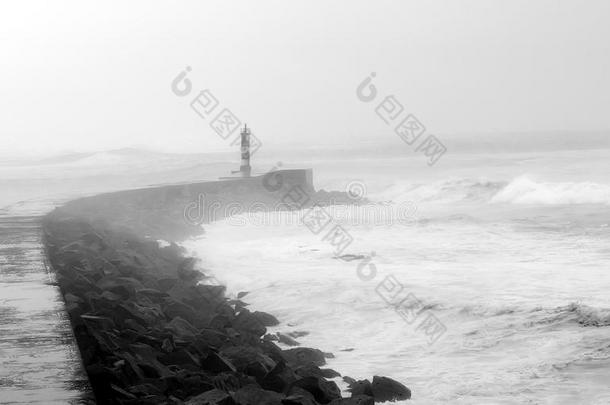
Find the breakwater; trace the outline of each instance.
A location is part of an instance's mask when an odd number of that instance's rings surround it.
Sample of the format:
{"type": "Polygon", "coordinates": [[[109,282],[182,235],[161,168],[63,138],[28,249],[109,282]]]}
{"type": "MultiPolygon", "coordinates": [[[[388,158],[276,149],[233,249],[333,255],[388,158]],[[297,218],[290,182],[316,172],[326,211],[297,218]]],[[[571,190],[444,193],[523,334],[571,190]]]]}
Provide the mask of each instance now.
{"type": "Polygon", "coordinates": [[[371,380],[350,381],[352,397],[343,399],[337,384],[331,380],[341,374],[324,367],[329,354],[313,348],[296,347],[282,350],[266,332],[266,327],[278,325],[274,315],[251,310],[241,297],[230,299],[225,295],[225,287],[205,284],[205,275],[194,258],[186,257],[184,250],[175,243],[201,233],[201,225],[236,211],[223,209],[207,210],[210,206],[221,208],[237,203],[243,208],[260,202],[260,206],[294,209],[295,192],[304,197],[299,207],[350,201],[344,193],[315,191],[310,170],[283,170],[263,176],[222,181],[167,186],[111,193],[74,200],[57,209],[45,217],[43,224],[46,251],[65,301],[66,308],[97,403],[120,404],[188,403],[193,404],[364,404],[410,397],[410,391],[401,384],[388,378],[376,376],[371,380]]]}

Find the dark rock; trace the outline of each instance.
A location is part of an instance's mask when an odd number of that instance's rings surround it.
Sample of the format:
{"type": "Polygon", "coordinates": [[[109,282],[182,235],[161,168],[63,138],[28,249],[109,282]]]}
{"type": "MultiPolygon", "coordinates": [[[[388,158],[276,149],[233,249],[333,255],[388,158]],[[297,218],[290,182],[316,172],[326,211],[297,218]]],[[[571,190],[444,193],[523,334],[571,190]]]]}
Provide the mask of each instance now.
{"type": "Polygon", "coordinates": [[[323,375],[322,371],[319,367],[312,363],[309,363],[304,365],[296,367],[294,371],[297,376],[301,378],[308,377],[323,377],[323,375]]]}
{"type": "Polygon", "coordinates": [[[372,397],[365,395],[358,395],[356,396],[352,396],[351,398],[347,398],[337,399],[330,402],[330,405],[374,405],[375,401],[372,397]]]}
{"type": "Polygon", "coordinates": [[[178,279],[174,278],[162,278],[157,280],[157,282],[159,286],[160,291],[167,293],[167,292],[173,288],[176,283],[177,283],[178,279]]]}
{"type": "Polygon", "coordinates": [[[283,405],[318,405],[318,401],[317,403],[313,397],[314,396],[308,396],[296,394],[291,394],[281,401],[283,405]]]}
{"type": "Polygon", "coordinates": [[[170,296],[165,292],[163,292],[156,289],[150,288],[143,288],[145,289],[140,289],[136,291],[137,296],[143,296],[147,297],[156,301],[159,301],[170,296]]]}
{"type": "Polygon", "coordinates": [[[198,337],[204,340],[206,345],[212,347],[219,348],[226,343],[228,338],[226,334],[220,331],[214,329],[204,328],[199,331],[198,337]]]}
{"type": "Polygon", "coordinates": [[[123,325],[127,328],[131,329],[141,334],[145,333],[146,332],[146,328],[145,328],[140,324],[132,319],[126,319],[123,323],[123,325]]]}
{"type": "Polygon", "coordinates": [[[229,394],[223,391],[217,389],[213,389],[199,395],[192,397],[185,402],[185,405],[234,405],[235,403],[232,398],[229,394]]]}
{"type": "Polygon", "coordinates": [[[324,378],[316,377],[315,376],[302,378],[293,383],[293,387],[299,387],[311,393],[314,397],[316,401],[322,404],[326,404],[335,399],[341,398],[340,389],[334,382],[325,380],[324,378]]]}
{"type": "Polygon", "coordinates": [[[263,336],[263,340],[268,341],[279,341],[277,334],[270,334],[268,333],[263,336]]]}
{"type": "Polygon", "coordinates": [[[263,379],[259,380],[261,387],[265,389],[277,392],[286,392],[297,379],[298,377],[292,369],[286,366],[286,364],[282,361],[275,366],[263,379]]]}
{"type": "Polygon", "coordinates": [[[141,384],[130,386],[127,390],[133,394],[138,395],[136,396],[143,397],[153,395],[161,395],[162,391],[155,385],[150,383],[141,384]]]}
{"type": "Polygon", "coordinates": [[[394,380],[387,377],[373,376],[372,389],[373,396],[376,402],[403,400],[411,399],[411,391],[404,385],[394,380]]]}
{"type": "Polygon", "coordinates": [[[98,316],[86,314],[81,315],[81,319],[88,328],[94,330],[111,330],[116,328],[115,324],[112,319],[102,316],[98,316]]]}
{"type": "Polygon", "coordinates": [[[264,354],[265,354],[278,363],[286,361],[286,358],[281,348],[278,347],[275,343],[268,341],[261,341],[258,345],[262,350],[264,354]]]}
{"type": "Polygon", "coordinates": [[[280,324],[279,320],[274,316],[270,314],[263,312],[259,311],[255,311],[255,312],[251,314],[264,326],[267,327],[271,327],[276,326],[280,324]]]}
{"type": "Polygon", "coordinates": [[[124,299],[121,295],[113,293],[114,292],[108,291],[103,291],[101,295],[100,294],[100,298],[107,300],[107,301],[118,302],[124,299]]]}
{"type": "Polygon", "coordinates": [[[215,388],[210,377],[202,372],[194,372],[182,369],[171,376],[160,379],[165,386],[165,391],[183,399],[208,391],[215,388]]]}
{"type": "Polygon", "coordinates": [[[171,298],[166,298],[162,306],[163,311],[168,318],[172,318],[179,317],[188,321],[193,324],[197,323],[198,317],[195,309],[191,306],[171,298]]]}
{"type": "Polygon", "coordinates": [[[175,346],[173,342],[172,343],[172,339],[167,338],[162,341],[161,349],[167,353],[171,352],[175,350],[175,346]]]}
{"type": "Polygon", "coordinates": [[[155,324],[155,323],[164,316],[155,309],[143,307],[132,301],[127,301],[117,306],[114,310],[115,318],[120,325],[125,319],[132,319],[139,323],[144,327],[155,324]]]}
{"type": "Polygon", "coordinates": [[[330,369],[322,369],[310,362],[309,364],[297,367],[295,370],[296,375],[300,377],[307,377],[312,376],[326,378],[331,378],[340,377],[340,374],[334,370],[330,369]]]}
{"type": "Polygon", "coordinates": [[[307,365],[311,363],[315,364],[317,366],[322,366],[326,364],[325,357],[323,352],[317,349],[307,348],[295,348],[293,349],[283,350],[283,355],[286,359],[289,364],[294,366],[298,366],[307,365]]]}
{"type": "Polygon", "coordinates": [[[100,289],[104,291],[109,291],[117,294],[125,299],[129,298],[131,296],[135,296],[136,290],[145,288],[140,281],[130,277],[118,277],[108,276],[103,278],[96,283],[96,286],[100,289]]]}
{"type": "Polygon", "coordinates": [[[262,378],[274,368],[276,364],[273,360],[256,349],[252,347],[238,346],[226,348],[222,352],[223,355],[230,360],[233,365],[240,371],[244,373],[258,378],[262,378]]]}
{"type": "Polygon", "coordinates": [[[202,369],[217,373],[229,371],[236,372],[236,367],[228,359],[216,352],[210,351],[205,359],[201,363],[202,369]]]}
{"type": "Polygon", "coordinates": [[[265,390],[260,388],[255,385],[249,385],[242,388],[233,394],[233,398],[238,405],[282,405],[282,399],[285,399],[284,395],[271,391],[265,390]]]}
{"type": "Polygon", "coordinates": [[[110,387],[112,391],[113,391],[115,395],[121,398],[132,399],[137,399],[137,397],[136,396],[132,394],[113,384],[111,384],[110,387]]]}
{"type": "Polygon", "coordinates": [[[190,369],[199,370],[201,366],[201,363],[198,357],[194,355],[185,349],[179,349],[172,352],[163,355],[159,359],[163,364],[168,365],[177,365],[186,368],[190,369]]]}
{"type": "Polygon", "coordinates": [[[151,378],[157,378],[169,376],[173,374],[168,368],[157,359],[157,353],[151,346],[140,343],[129,345],[135,355],[138,367],[143,371],[145,375],[151,378]]]}
{"type": "Polygon", "coordinates": [[[177,337],[183,339],[193,339],[199,332],[194,326],[184,319],[177,316],[178,317],[173,318],[170,322],[166,324],[165,329],[170,331],[177,337]]]}
{"type": "Polygon", "coordinates": [[[263,322],[257,316],[246,309],[242,309],[234,321],[233,326],[238,330],[248,333],[252,334],[257,337],[263,336],[267,330],[263,322]]]}
{"type": "Polygon", "coordinates": [[[326,369],[321,369],[322,375],[323,377],[331,379],[330,378],[342,377],[340,376],[342,375],[338,372],[334,370],[329,368],[324,368],[326,369]]]}
{"type": "Polygon", "coordinates": [[[315,402],[315,398],[314,398],[313,394],[306,390],[297,386],[291,386],[286,392],[287,397],[288,396],[295,397],[295,396],[300,397],[307,398],[315,402]]]}
{"type": "Polygon", "coordinates": [[[81,298],[73,294],[69,293],[68,293],[64,295],[65,302],[68,304],[73,303],[84,303],[84,300],[81,298]]]}
{"type": "Polygon", "coordinates": [[[283,343],[289,346],[297,346],[301,344],[289,336],[278,332],[277,334],[279,342],[282,343],[283,343]]]}
{"type": "Polygon", "coordinates": [[[367,395],[372,397],[373,393],[372,389],[371,382],[367,380],[353,380],[348,383],[348,391],[351,392],[352,396],[361,395],[367,395]]]}
{"type": "Polygon", "coordinates": [[[245,376],[239,373],[223,372],[216,375],[212,378],[212,382],[214,387],[223,391],[228,392],[234,392],[245,386],[255,383],[255,382],[251,377],[245,376]]]}

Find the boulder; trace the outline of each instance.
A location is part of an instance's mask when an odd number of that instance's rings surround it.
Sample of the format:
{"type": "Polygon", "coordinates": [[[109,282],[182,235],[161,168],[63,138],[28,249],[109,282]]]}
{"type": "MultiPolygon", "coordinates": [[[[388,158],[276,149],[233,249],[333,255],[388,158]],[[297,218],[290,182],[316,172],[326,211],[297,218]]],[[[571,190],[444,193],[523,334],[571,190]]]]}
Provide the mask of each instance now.
{"type": "Polygon", "coordinates": [[[286,405],[319,405],[311,395],[308,395],[292,394],[283,399],[281,404],[286,405]]]}
{"type": "Polygon", "coordinates": [[[362,395],[358,395],[356,396],[352,396],[351,398],[347,398],[337,399],[330,402],[329,405],[374,405],[375,401],[372,396],[362,395]]]}
{"type": "Polygon", "coordinates": [[[264,326],[269,327],[271,327],[276,326],[280,324],[279,320],[274,316],[265,312],[257,311],[256,311],[251,314],[264,326]]]}
{"type": "Polygon", "coordinates": [[[298,346],[301,344],[291,337],[278,332],[277,335],[279,342],[285,344],[289,346],[298,346]]]}
{"type": "Polygon", "coordinates": [[[328,368],[323,368],[325,369],[321,369],[322,375],[324,377],[329,379],[339,377],[341,377],[341,374],[338,372],[332,369],[328,368]]]}
{"type": "Polygon", "coordinates": [[[182,369],[171,376],[162,378],[161,382],[165,387],[165,392],[179,397],[184,400],[189,397],[197,395],[203,392],[206,392],[215,388],[210,377],[202,372],[195,372],[182,369]]]}
{"type": "Polygon", "coordinates": [[[307,365],[311,363],[317,366],[322,366],[326,364],[325,356],[323,352],[317,349],[307,348],[295,348],[293,349],[283,350],[282,353],[288,363],[293,366],[300,366],[307,365]]]}
{"type": "Polygon", "coordinates": [[[252,347],[244,346],[235,346],[224,349],[221,353],[231,361],[231,362],[237,369],[239,371],[257,378],[262,378],[274,368],[276,364],[273,360],[256,349],[252,347]]]}
{"type": "Polygon", "coordinates": [[[144,327],[153,325],[163,316],[156,309],[144,307],[132,301],[128,300],[115,307],[114,312],[115,321],[119,324],[123,324],[124,320],[128,319],[132,319],[144,327]]]}
{"type": "Polygon", "coordinates": [[[193,339],[199,332],[194,326],[184,319],[176,315],[170,322],[165,325],[165,329],[172,332],[175,337],[182,339],[193,339]]]}
{"type": "Polygon", "coordinates": [[[144,397],[152,395],[161,395],[162,393],[158,386],[150,383],[144,383],[142,384],[133,385],[127,388],[129,392],[139,397],[144,397]]]}
{"type": "Polygon", "coordinates": [[[178,349],[176,350],[162,355],[159,359],[162,363],[168,366],[173,365],[179,366],[186,369],[200,370],[201,364],[199,358],[191,353],[185,349],[178,349]]]}
{"type": "Polygon", "coordinates": [[[258,317],[246,309],[242,309],[238,315],[233,322],[233,327],[238,330],[251,334],[257,337],[261,337],[265,334],[267,330],[264,324],[260,321],[258,317]]]}
{"type": "Polygon", "coordinates": [[[371,382],[367,380],[354,380],[348,384],[348,391],[351,392],[352,396],[365,395],[373,397],[373,394],[371,382]]]}
{"type": "Polygon", "coordinates": [[[340,390],[336,383],[332,381],[328,381],[323,378],[311,376],[309,377],[302,378],[293,383],[293,387],[299,387],[311,393],[314,397],[316,401],[322,404],[326,404],[335,399],[341,398],[340,390]]]}
{"type": "Polygon", "coordinates": [[[240,389],[233,394],[233,398],[238,405],[282,405],[282,401],[285,397],[281,394],[271,391],[265,390],[254,385],[249,385],[240,389]]]}
{"type": "Polygon", "coordinates": [[[212,389],[196,396],[192,397],[185,402],[185,405],[234,405],[235,403],[232,398],[229,394],[223,391],[216,389],[212,389]]]}
{"type": "Polygon", "coordinates": [[[387,377],[375,376],[374,377],[371,385],[373,396],[376,402],[392,401],[401,400],[406,400],[411,398],[411,392],[409,388],[398,382],[387,377]]]}
{"type": "Polygon", "coordinates": [[[222,372],[212,377],[212,382],[214,387],[223,391],[228,392],[234,392],[245,386],[256,383],[252,377],[249,377],[239,373],[226,372],[222,372]]]}
{"type": "Polygon", "coordinates": [[[309,364],[297,367],[294,371],[300,377],[307,377],[311,376],[327,378],[331,378],[340,377],[340,374],[334,370],[330,369],[322,369],[310,362],[309,364]]]}
{"type": "Polygon", "coordinates": [[[298,378],[292,369],[286,366],[285,362],[282,361],[275,366],[269,373],[259,380],[261,387],[265,389],[277,392],[286,392],[288,389],[298,378]]]}
{"type": "Polygon", "coordinates": [[[157,352],[150,346],[142,343],[130,344],[130,348],[135,355],[136,360],[139,367],[144,373],[147,376],[151,378],[157,378],[169,376],[173,374],[168,368],[157,359],[157,352]]]}
{"type": "Polygon", "coordinates": [[[210,371],[215,373],[226,372],[230,371],[235,372],[237,371],[235,366],[226,358],[220,354],[214,351],[210,351],[205,359],[202,360],[201,365],[202,369],[210,371]]]}

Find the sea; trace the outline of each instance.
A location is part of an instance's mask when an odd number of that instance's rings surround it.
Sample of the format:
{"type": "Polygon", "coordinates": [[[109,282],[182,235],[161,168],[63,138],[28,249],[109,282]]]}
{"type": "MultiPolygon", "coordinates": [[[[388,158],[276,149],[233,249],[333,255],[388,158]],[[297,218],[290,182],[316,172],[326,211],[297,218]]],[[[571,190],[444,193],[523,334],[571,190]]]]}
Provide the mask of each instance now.
{"type": "MultiPolygon", "coordinates": [[[[242,299],[254,308],[275,314],[282,323],[269,332],[308,334],[297,339],[304,346],[315,347],[333,354],[327,366],[355,379],[371,379],[374,375],[387,376],[403,383],[412,390],[412,404],[610,404],[610,150],[573,150],[534,152],[446,154],[431,167],[425,156],[381,152],[374,156],[329,156],[305,162],[314,169],[315,188],[347,191],[353,195],[358,207],[325,207],[324,218],[332,218],[326,228],[306,225],[311,211],[242,214],[205,226],[205,235],[184,245],[201,259],[201,265],[234,294],[249,292],[242,299]],[[337,224],[350,237],[349,246],[336,246],[327,235],[337,224]]],[[[347,386],[339,377],[336,381],[345,390],[347,386]]]]}
{"type": "MultiPolygon", "coordinates": [[[[182,244],[200,260],[201,270],[212,276],[208,282],[226,284],[230,295],[241,296],[251,309],[273,313],[281,322],[268,333],[294,333],[301,346],[318,348],[329,354],[326,366],[355,379],[370,379],[375,375],[391,377],[412,389],[412,404],[610,404],[610,146],[579,147],[578,139],[570,144],[547,146],[543,142],[493,149],[464,144],[454,148],[447,141],[447,152],[431,166],[427,157],[400,143],[393,147],[337,147],[261,153],[253,156],[255,175],[279,168],[312,168],[315,189],[347,191],[355,203],[321,207],[327,226],[313,229],[305,220],[312,214],[309,209],[287,212],[249,212],[204,225],[205,234],[182,244]],[[339,226],[350,243],[337,247],[327,233],[339,226]]],[[[74,154],[47,161],[26,162],[11,160],[0,161],[0,183],[6,191],[0,200],[4,214],[25,215],[31,210],[49,209],[73,197],[105,191],[184,181],[213,180],[229,172],[238,162],[234,155],[178,155],[129,149],[90,154],[74,154]]],[[[22,303],[1,298],[0,304],[20,312],[22,303]]],[[[339,377],[337,383],[344,391],[348,385],[339,377]]],[[[22,367],[34,367],[30,356],[22,367]]],[[[514,145],[508,134],[501,140],[514,145]]],[[[7,357],[12,349],[4,344],[7,357]]]]}

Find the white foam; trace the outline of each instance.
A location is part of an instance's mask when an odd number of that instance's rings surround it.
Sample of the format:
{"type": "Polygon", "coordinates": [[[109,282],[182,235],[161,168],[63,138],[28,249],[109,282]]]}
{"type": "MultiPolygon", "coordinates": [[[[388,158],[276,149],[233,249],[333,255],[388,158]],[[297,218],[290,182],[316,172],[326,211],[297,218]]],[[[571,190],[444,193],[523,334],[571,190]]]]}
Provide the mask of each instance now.
{"type": "Polygon", "coordinates": [[[512,181],[495,195],[491,200],[493,202],[498,202],[522,204],[548,204],[552,205],[561,204],[589,204],[593,203],[602,204],[610,204],[610,186],[603,184],[588,182],[537,182],[532,180],[526,176],[521,176],[512,181]]]}

